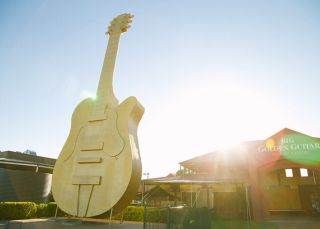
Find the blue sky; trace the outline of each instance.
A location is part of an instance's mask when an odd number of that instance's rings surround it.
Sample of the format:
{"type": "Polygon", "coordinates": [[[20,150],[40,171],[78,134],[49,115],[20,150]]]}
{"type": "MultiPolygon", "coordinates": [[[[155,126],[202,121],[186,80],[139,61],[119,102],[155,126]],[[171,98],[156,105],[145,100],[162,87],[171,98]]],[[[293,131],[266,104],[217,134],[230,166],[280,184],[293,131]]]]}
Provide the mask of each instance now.
{"type": "Polygon", "coordinates": [[[240,141],[264,139],[281,129],[287,127],[314,136],[320,136],[319,107],[320,67],[320,1],[174,1],[170,0],[154,1],[147,0],[127,1],[48,1],[32,0],[28,1],[2,0],[0,4],[0,99],[1,115],[0,150],[13,150],[22,151],[33,148],[40,156],[57,157],[69,132],[71,115],[75,107],[87,94],[95,93],[105,52],[107,39],[104,34],[111,20],[119,14],[127,12],[135,15],[131,29],[121,37],[114,79],[114,91],[120,102],[132,94],[147,108],[138,130],[144,172],[149,172],[151,176],[160,176],[178,170],[177,162],[212,151],[219,147],[240,141]]]}

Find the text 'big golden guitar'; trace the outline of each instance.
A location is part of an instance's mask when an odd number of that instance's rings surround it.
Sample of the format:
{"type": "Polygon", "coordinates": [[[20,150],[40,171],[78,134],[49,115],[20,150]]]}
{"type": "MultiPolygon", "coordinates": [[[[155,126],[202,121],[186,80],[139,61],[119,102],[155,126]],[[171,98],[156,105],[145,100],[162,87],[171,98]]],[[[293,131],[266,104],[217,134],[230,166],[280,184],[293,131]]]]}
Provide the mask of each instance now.
{"type": "Polygon", "coordinates": [[[141,178],[141,163],[137,135],[137,127],[145,110],[135,97],[129,97],[119,105],[114,95],[112,85],[115,62],[121,33],[127,31],[132,18],[130,14],[123,14],[113,19],[107,33],[110,35],[99,83],[96,99],[86,99],[77,106],[73,114],[70,133],[56,163],[53,174],[52,187],[53,196],[59,208],[71,215],[81,217],[91,217],[101,215],[107,212],[111,209],[115,212],[119,212],[127,206],[136,194],[141,178]]]}

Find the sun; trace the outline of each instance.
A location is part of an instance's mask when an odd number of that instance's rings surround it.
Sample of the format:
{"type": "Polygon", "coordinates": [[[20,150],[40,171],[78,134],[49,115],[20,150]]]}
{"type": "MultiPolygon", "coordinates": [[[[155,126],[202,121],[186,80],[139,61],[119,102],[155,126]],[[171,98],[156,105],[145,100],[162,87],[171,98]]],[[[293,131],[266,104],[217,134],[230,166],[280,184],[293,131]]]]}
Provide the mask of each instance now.
{"type": "Polygon", "coordinates": [[[261,140],[268,135],[265,133],[273,133],[275,129],[282,128],[283,122],[283,116],[271,96],[267,96],[262,94],[257,91],[253,91],[244,86],[219,83],[210,83],[198,86],[195,84],[180,88],[180,90],[171,95],[170,99],[161,104],[166,104],[158,108],[156,113],[151,114],[145,119],[141,128],[141,151],[152,152],[152,156],[148,156],[142,155],[147,164],[153,164],[153,166],[149,171],[159,166],[159,170],[163,170],[163,164],[170,164],[175,165],[185,159],[237,144],[243,141],[254,140],[261,140]],[[152,163],[156,159],[158,163],[152,163]]]}
{"type": "Polygon", "coordinates": [[[224,145],[238,142],[245,139],[249,132],[253,134],[266,127],[277,125],[281,116],[280,112],[272,98],[261,94],[259,92],[250,90],[244,86],[225,84],[209,84],[189,90],[188,93],[176,98],[170,110],[175,118],[175,122],[179,123],[181,129],[188,127],[190,134],[193,133],[195,138],[199,137],[208,139],[212,142],[216,142],[217,145],[224,145]]]}

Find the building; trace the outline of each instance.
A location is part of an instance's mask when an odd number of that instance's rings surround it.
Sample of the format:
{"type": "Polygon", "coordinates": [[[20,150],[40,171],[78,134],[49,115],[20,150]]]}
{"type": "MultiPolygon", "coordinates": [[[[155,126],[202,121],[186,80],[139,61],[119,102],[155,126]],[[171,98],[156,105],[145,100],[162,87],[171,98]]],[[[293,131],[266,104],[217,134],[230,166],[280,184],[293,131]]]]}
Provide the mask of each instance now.
{"type": "Polygon", "coordinates": [[[181,162],[180,175],[146,180],[144,185],[162,185],[181,201],[193,207],[208,207],[213,209],[217,216],[228,218],[243,218],[259,220],[278,215],[307,214],[320,213],[320,138],[312,137],[286,128],[263,140],[244,142],[229,149],[219,150],[181,162]]]}
{"type": "Polygon", "coordinates": [[[0,202],[19,201],[44,202],[48,201],[51,188],[51,178],[54,165],[56,160],[49,158],[37,156],[32,152],[21,153],[19,152],[6,151],[4,152],[0,152],[0,202]]]}

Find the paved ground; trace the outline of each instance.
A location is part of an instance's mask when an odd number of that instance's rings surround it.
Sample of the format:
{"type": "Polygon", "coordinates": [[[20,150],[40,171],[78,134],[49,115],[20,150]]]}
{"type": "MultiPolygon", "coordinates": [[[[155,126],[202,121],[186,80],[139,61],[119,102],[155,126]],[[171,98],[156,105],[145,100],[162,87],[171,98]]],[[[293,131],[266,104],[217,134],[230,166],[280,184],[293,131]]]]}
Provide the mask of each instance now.
{"type": "Polygon", "coordinates": [[[0,229],[70,229],[74,228],[85,229],[92,229],[90,228],[101,229],[103,228],[108,229],[142,229],[144,224],[138,223],[127,223],[129,222],[121,223],[118,221],[110,222],[112,223],[106,222],[98,222],[86,221],[62,219],[35,219],[33,220],[20,220],[4,221],[0,221],[0,229]]]}
{"type": "MultiPolygon", "coordinates": [[[[110,229],[143,229],[143,223],[126,222],[121,224],[119,221],[114,221],[111,223],[104,221],[106,220],[94,221],[86,221],[67,219],[63,219],[59,218],[57,219],[53,218],[51,219],[44,219],[22,220],[0,221],[0,229],[70,229],[74,228],[78,229],[103,229],[101,228],[110,229]]],[[[276,224],[279,229],[320,229],[320,217],[317,218],[313,217],[298,217],[294,218],[290,218],[276,219],[270,221],[276,224]]],[[[166,228],[162,225],[155,225],[155,224],[151,227],[154,229],[163,229],[166,228]]]]}
{"type": "Polygon", "coordinates": [[[294,217],[296,218],[290,217],[292,218],[275,219],[270,222],[272,222],[276,223],[276,224],[279,228],[280,229],[320,229],[320,217],[294,217]]]}

